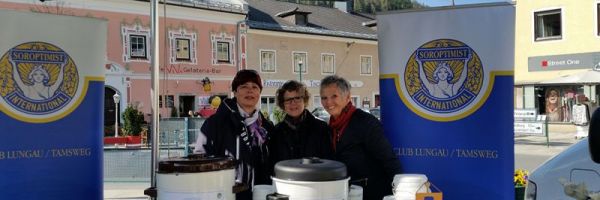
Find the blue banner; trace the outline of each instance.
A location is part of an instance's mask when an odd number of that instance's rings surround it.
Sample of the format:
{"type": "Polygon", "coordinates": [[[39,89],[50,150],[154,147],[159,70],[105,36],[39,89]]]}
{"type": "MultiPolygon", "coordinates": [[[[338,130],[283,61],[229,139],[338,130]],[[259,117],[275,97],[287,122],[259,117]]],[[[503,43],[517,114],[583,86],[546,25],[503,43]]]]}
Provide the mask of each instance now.
{"type": "Polygon", "coordinates": [[[377,15],[381,78],[380,83],[382,118],[385,132],[400,159],[405,173],[414,173],[425,174],[432,183],[443,192],[443,199],[478,200],[499,200],[514,199],[513,171],[514,167],[513,95],[514,37],[514,5],[509,3],[494,3],[477,5],[393,12],[377,15]]]}
{"type": "Polygon", "coordinates": [[[0,14],[0,24],[21,24],[0,31],[0,104],[0,199],[101,200],[103,195],[103,177],[102,173],[103,139],[104,67],[106,51],[106,22],[96,19],[2,10],[0,14]],[[72,31],[75,26],[78,31],[72,31]]]}

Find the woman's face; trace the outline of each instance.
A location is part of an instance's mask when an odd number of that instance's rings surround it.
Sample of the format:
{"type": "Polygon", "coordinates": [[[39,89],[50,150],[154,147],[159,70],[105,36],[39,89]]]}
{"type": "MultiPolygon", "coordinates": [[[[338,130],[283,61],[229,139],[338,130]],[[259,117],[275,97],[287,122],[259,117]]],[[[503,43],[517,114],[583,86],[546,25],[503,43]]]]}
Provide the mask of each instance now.
{"type": "Polygon", "coordinates": [[[38,83],[43,83],[43,81],[45,77],[43,73],[39,70],[35,70],[34,72],[33,70],[33,76],[32,74],[33,80],[33,82],[38,83]]]}
{"type": "Polygon", "coordinates": [[[250,109],[255,108],[258,103],[261,91],[259,86],[256,83],[252,82],[246,82],[245,84],[239,85],[235,91],[234,92],[234,96],[236,97],[237,101],[237,102],[242,108],[246,109],[250,109]]]}
{"type": "Polygon", "coordinates": [[[448,72],[446,68],[440,68],[437,73],[437,78],[438,76],[439,80],[447,80],[448,76],[448,72]]]}
{"type": "Polygon", "coordinates": [[[287,114],[293,118],[297,118],[298,117],[302,114],[305,108],[304,97],[296,91],[286,91],[283,98],[284,100],[284,110],[287,114]]]}
{"type": "Polygon", "coordinates": [[[548,102],[553,104],[557,103],[558,99],[558,92],[556,90],[552,90],[549,92],[548,101],[548,102]]]}
{"type": "Polygon", "coordinates": [[[322,105],[325,109],[331,116],[335,118],[339,116],[345,106],[349,103],[350,99],[350,93],[344,94],[341,91],[335,84],[331,84],[326,86],[320,90],[321,100],[322,105]]]}

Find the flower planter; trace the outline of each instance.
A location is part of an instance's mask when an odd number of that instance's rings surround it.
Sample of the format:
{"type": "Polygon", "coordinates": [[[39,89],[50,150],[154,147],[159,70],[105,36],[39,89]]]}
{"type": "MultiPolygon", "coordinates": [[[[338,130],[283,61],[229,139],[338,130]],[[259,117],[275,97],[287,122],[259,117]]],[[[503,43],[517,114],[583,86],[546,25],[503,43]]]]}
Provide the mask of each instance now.
{"type": "Polygon", "coordinates": [[[525,187],[523,186],[515,186],[515,200],[524,200],[525,191],[525,187]]]}

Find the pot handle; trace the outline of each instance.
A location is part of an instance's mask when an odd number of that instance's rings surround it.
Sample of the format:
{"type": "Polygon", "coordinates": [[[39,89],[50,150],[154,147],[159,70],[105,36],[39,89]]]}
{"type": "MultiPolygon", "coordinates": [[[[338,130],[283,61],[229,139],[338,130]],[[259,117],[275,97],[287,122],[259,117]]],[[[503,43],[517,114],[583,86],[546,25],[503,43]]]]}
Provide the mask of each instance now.
{"type": "Polygon", "coordinates": [[[245,191],[249,189],[248,185],[247,185],[243,183],[236,183],[232,188],[232,193],[239,193],[245,191]]]}
{"type": "Polygon", "coordinates": [[[367,186],[368,182],[368,178],[360,178],[362,179],[358,179],[349,181],[348,185],[354,185],[352,184],[357,185],[363,187],[363,188],[367,186]]]}

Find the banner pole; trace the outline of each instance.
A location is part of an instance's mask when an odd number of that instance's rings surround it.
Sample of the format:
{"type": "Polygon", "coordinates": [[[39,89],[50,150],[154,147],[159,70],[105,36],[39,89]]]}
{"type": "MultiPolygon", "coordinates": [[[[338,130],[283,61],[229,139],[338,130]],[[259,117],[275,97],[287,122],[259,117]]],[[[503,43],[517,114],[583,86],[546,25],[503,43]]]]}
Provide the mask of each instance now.
{"type": "Polygon", "coordinates": [[[158,166],[159,148],[159,115],[158,104],[159,74],[159,31],[158,32],[159,25],[157,9],[158,9],[158,0],[151,0],[151,39],[152,43],[151,68],[152,72],[151,76],[151,80],[152,88],[151,86],[152,120],[152,132],[151,173],[151,187],[156,188],[156,171],[158,166]]]}

